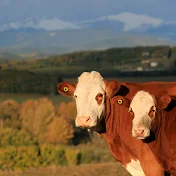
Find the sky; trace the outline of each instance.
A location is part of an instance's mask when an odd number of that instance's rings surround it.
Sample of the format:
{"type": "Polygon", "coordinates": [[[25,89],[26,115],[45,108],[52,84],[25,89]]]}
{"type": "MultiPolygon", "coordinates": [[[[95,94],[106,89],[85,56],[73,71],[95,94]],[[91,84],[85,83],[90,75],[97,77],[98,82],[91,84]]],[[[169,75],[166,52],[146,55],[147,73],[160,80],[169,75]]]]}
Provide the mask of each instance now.
{"type": "Polygon", "coordinates": [[[0,29],[5,29],[9,27],[9,26],[14,27],[25,26],[29,27],[34,25],[38,28],[44,28],[48,30],[57,29],[62,29],[67,28],[78,29],[82,27],[77,23],[84,22],[94,20],[101,20],[105,19],[116,20],[124,22],[125,24],[124,30],[129,30],[129,28],[133,28],[139,25],[139,21],[146,21],[146,23],[151,25],[156,26],[163,22],[168,23],[175,23],[176,9],[176,0],[0,0],[0,29]]]}

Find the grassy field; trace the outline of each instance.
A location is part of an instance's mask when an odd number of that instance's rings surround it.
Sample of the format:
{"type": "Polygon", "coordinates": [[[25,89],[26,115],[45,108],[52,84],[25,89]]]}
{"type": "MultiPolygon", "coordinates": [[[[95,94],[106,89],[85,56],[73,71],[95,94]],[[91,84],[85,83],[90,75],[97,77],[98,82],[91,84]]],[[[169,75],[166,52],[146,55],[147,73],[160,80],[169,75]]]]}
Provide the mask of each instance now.
{"type": "Polygon", "coordinates": [[[59,167],[51,166],[47,168],[36,169],[32,169],[27,171],[19,172],[0,172],[0,176],[130,176],[130,174],[120,165],[121,164],[117,162],[115,163],[110,163],[92,164],[85,164],[78,166],[67,166],[59,167]]]}
{"type": "Polygon", "coordinates": [[[58,95],[49,95],[33,94],[14,94],[4,93],[0,93],[0,101],[2,101],[10,99],[16,100],[19,103],[21,103],[29,99],[34,100],[44,97],[46,97],[53,101],[53,103],[58,105],[62,102],[68,102],[73,100],[74,99],[58,95]]]}

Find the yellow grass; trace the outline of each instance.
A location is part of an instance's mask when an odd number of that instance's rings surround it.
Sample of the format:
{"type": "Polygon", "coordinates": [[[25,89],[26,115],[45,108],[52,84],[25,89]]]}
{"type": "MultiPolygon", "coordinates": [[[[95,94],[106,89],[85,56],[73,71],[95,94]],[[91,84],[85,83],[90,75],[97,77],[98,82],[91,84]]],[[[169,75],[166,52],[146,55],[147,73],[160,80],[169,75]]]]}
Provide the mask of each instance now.
{"type": "Polygon", "coordinates": [[[37,169],[32,169],[27,171],[19,172],[0,172],[0,176],[130,176],[130,174],[117,162],[115,163],[111,163],[93,164],[85,164],[78,166],[67,166],[59,167],[51,166],[47,168],[37,169]]]}

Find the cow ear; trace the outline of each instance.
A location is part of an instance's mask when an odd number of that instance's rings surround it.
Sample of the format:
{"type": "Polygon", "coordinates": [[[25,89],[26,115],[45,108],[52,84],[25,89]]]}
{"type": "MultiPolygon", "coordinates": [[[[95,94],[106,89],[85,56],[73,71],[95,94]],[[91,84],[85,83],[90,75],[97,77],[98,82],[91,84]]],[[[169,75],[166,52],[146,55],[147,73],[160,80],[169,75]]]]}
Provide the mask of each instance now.
{"type": "Polygon", "coordinates": [[[112,103],[114,104],[118,104],[123,106],[128,107],[130,106],[130,100],[122,96],[114,96],[112,99],[112,103]]]}
{"type": "Polygon", "coordinates": [[[115,80],[114,80],[107,82],[108,81],[104,81],[106,85],[106,93],[109,98],[112,98],[119,90],[121,86],[120,83],[119,83],[115,80]]]}
{"type": "Polygon", "coordinates": [[[171,101],[172,100],[170,96],[168,95],[164,95],[160,96],[157,100],[158,102],[157,103],[157,107],[160,109],[166,109],[171,101]]]}
{"type": "Polygon", "coordinates": [[[57,85],[57,89],[59,93],[65,96],[73,96],[76,86],[77,85],[72,84],[68,82],[62,82],[57,85]]]}

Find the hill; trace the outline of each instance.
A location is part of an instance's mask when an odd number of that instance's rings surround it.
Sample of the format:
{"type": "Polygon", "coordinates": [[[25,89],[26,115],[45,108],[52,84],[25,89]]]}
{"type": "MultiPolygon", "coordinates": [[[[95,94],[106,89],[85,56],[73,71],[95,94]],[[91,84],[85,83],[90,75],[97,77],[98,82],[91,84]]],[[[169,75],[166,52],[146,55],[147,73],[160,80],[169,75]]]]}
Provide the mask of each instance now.
{"type": "Polygon", "coordinates": [[[101,72],[105,74],[117,74],[121,72],[125,72],[146,71],[146,72],[153,71],[171,71],[175,69],[176,63],[176,47],[171,48],[168,46],[151,46],[149,47],[136,47],[116,48],[112,48],[104,50],[90,51],[75,52],[68,54],[50,56],[46,58],[36,59],[24,61],[14,60],[8,62],[8,63],[0,65],[1,70],[13,69],[18,71],[21,70],[27,70],[31,72],[42,73],[48,73],[49,75],[72,76],[78,76],[81,72],[86,71],[96,70],[101,72]]]}

